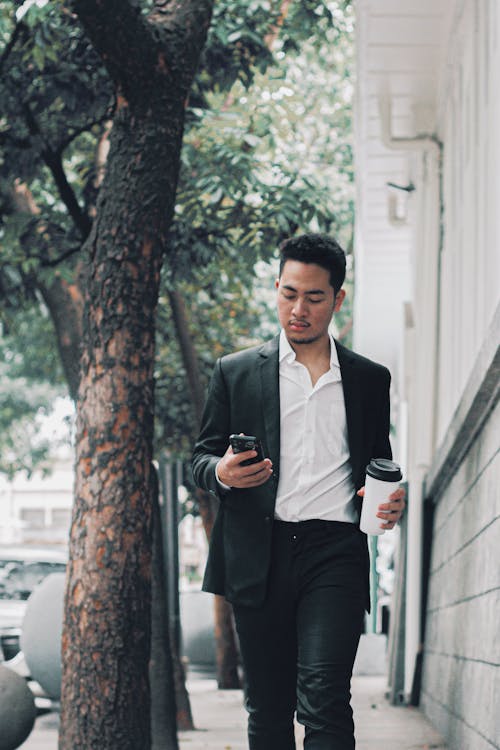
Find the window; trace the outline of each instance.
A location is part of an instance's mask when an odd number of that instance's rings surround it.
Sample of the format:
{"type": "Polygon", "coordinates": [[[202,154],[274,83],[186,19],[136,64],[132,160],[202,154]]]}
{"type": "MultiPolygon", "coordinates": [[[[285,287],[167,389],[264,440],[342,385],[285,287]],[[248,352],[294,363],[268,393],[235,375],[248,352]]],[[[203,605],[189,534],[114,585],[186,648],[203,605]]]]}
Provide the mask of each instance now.
{"type": "Polygon", "coordinates": [[[45,510],[42,508],[31,509],[27,508],[23,508],[20,512],[20,516],[21,520],[25,521],[28,527],[32,529],[39,529],[44,528],[45,524],[45,510]]]}
{"type": "Polygon", "coordinates": [[[71,510],[66,508],[56,508],[51,510],[51,525],[54,527],[68,529],[70,525],[71,517],[71,510]]]}

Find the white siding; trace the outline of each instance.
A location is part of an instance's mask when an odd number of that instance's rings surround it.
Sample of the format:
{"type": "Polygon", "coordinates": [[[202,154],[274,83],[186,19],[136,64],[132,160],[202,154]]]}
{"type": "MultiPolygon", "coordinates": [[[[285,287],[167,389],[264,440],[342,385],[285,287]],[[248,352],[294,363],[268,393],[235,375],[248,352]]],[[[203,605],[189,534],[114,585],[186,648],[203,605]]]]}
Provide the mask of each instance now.
{"type": "Polygon", "coordinates": [[[500,215],[500,113],[498,92],[500,88],[500,58],[498,45],[500,16],[497,2],[468,0],[456,15],[451,31],[447,65],[444,69],[441,87],[439,122],[439,134],[444,144],[443,185],[444,195],[444,239],[441,264],[440,348],[438,362],[438,443],[442,440],[461,397],[475,359],[500,298],[500,256],[499,237],[500,215]]]}
{"type": "Polygon", "coordinates": [[[376,358],[401,364],[395,385],[408,426],[399,443],[407,449],[407,475],[409,483],[406,613],[405,693],[411,686],[419,633],[423,500],[428,499],[434,507],[433,552],[428,591],[422,701],[424,709],[445,736],[451,750],[480,750],[499,746],[498,712],[493,710],[500,685],[498,611],[500,585],[498,559],[500,509],[498,487],[500,415],[495,388],[500,368],[498,352],[500,279],[500,0],[358,0],[359,37],[357,166],[358,200],[357,279],[354,340],[376,358]],[[411,179],[417,188],[409,201],[408,224],[402,232],[387,221],[386,181],[403,184],[411,179]],[[393,104],[390,127],[394,152],[383,148],[378,102],[384,96],[393,104]],[[423,133],[436,136],[442,145],[441,164],[430,146],[395,142],[397,138],[413,139],[423,133]],[[385,300],[376,315],[373,308],[374,286],[385,300]],[[436,168],[440,168],[441,194],[437,188],[436,168]],[[384,278],[382,271],[389,267],[392,272],[384,278]]]}

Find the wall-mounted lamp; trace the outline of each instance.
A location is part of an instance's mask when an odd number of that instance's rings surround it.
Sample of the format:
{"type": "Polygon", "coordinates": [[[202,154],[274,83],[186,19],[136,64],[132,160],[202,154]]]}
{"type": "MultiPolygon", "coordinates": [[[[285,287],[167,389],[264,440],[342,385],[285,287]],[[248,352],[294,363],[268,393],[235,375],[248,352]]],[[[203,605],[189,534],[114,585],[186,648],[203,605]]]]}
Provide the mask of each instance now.
{"type": "Polygon", "coordinates": [[[391,225],[396,226],[401,226],[406,224],[408,219],[408,197],[416,188],[412,182],[405,186],[402,186],[392,182],[387,182],[386,185],[388,189],[388,219],[391,225]]]}

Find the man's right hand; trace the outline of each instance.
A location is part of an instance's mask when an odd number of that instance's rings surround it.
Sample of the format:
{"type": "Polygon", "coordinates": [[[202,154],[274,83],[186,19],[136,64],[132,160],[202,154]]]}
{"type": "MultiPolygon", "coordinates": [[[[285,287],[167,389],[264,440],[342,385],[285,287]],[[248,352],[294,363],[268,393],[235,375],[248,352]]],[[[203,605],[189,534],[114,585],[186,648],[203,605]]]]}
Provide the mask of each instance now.
{"type": "Polygon", "coordinates": [[[259,486],[265,483],[269,479],[272,474],[272,464],[271,460],[267,458],[260,462],[245,466],[240,466],[243,461],[253,458],[257,455],[256,451],[246,451],[234,454],[232,447],[230,445],[224,455],[217,464],[217,475],[220,482],[232,488],[249,488],[259,486]]]}

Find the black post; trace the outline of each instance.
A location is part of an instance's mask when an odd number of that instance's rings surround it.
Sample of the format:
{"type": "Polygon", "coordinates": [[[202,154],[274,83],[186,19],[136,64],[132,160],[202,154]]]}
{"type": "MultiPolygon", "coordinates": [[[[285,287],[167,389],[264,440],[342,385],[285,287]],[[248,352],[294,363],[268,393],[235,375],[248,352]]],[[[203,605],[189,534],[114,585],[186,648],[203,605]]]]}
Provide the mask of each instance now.
{"type": "Polygon", "coordinates": [[[178,461],[173,462],[168,455],[162,455],[160,459],[161,506],[162,524],[166,541],[165,568],[165,574],[167,583],[169,624],[173,647],[180,655],[181,641],[179,589],[179,553],[178,530],[178,471],[177,467],[178,461]]]}

